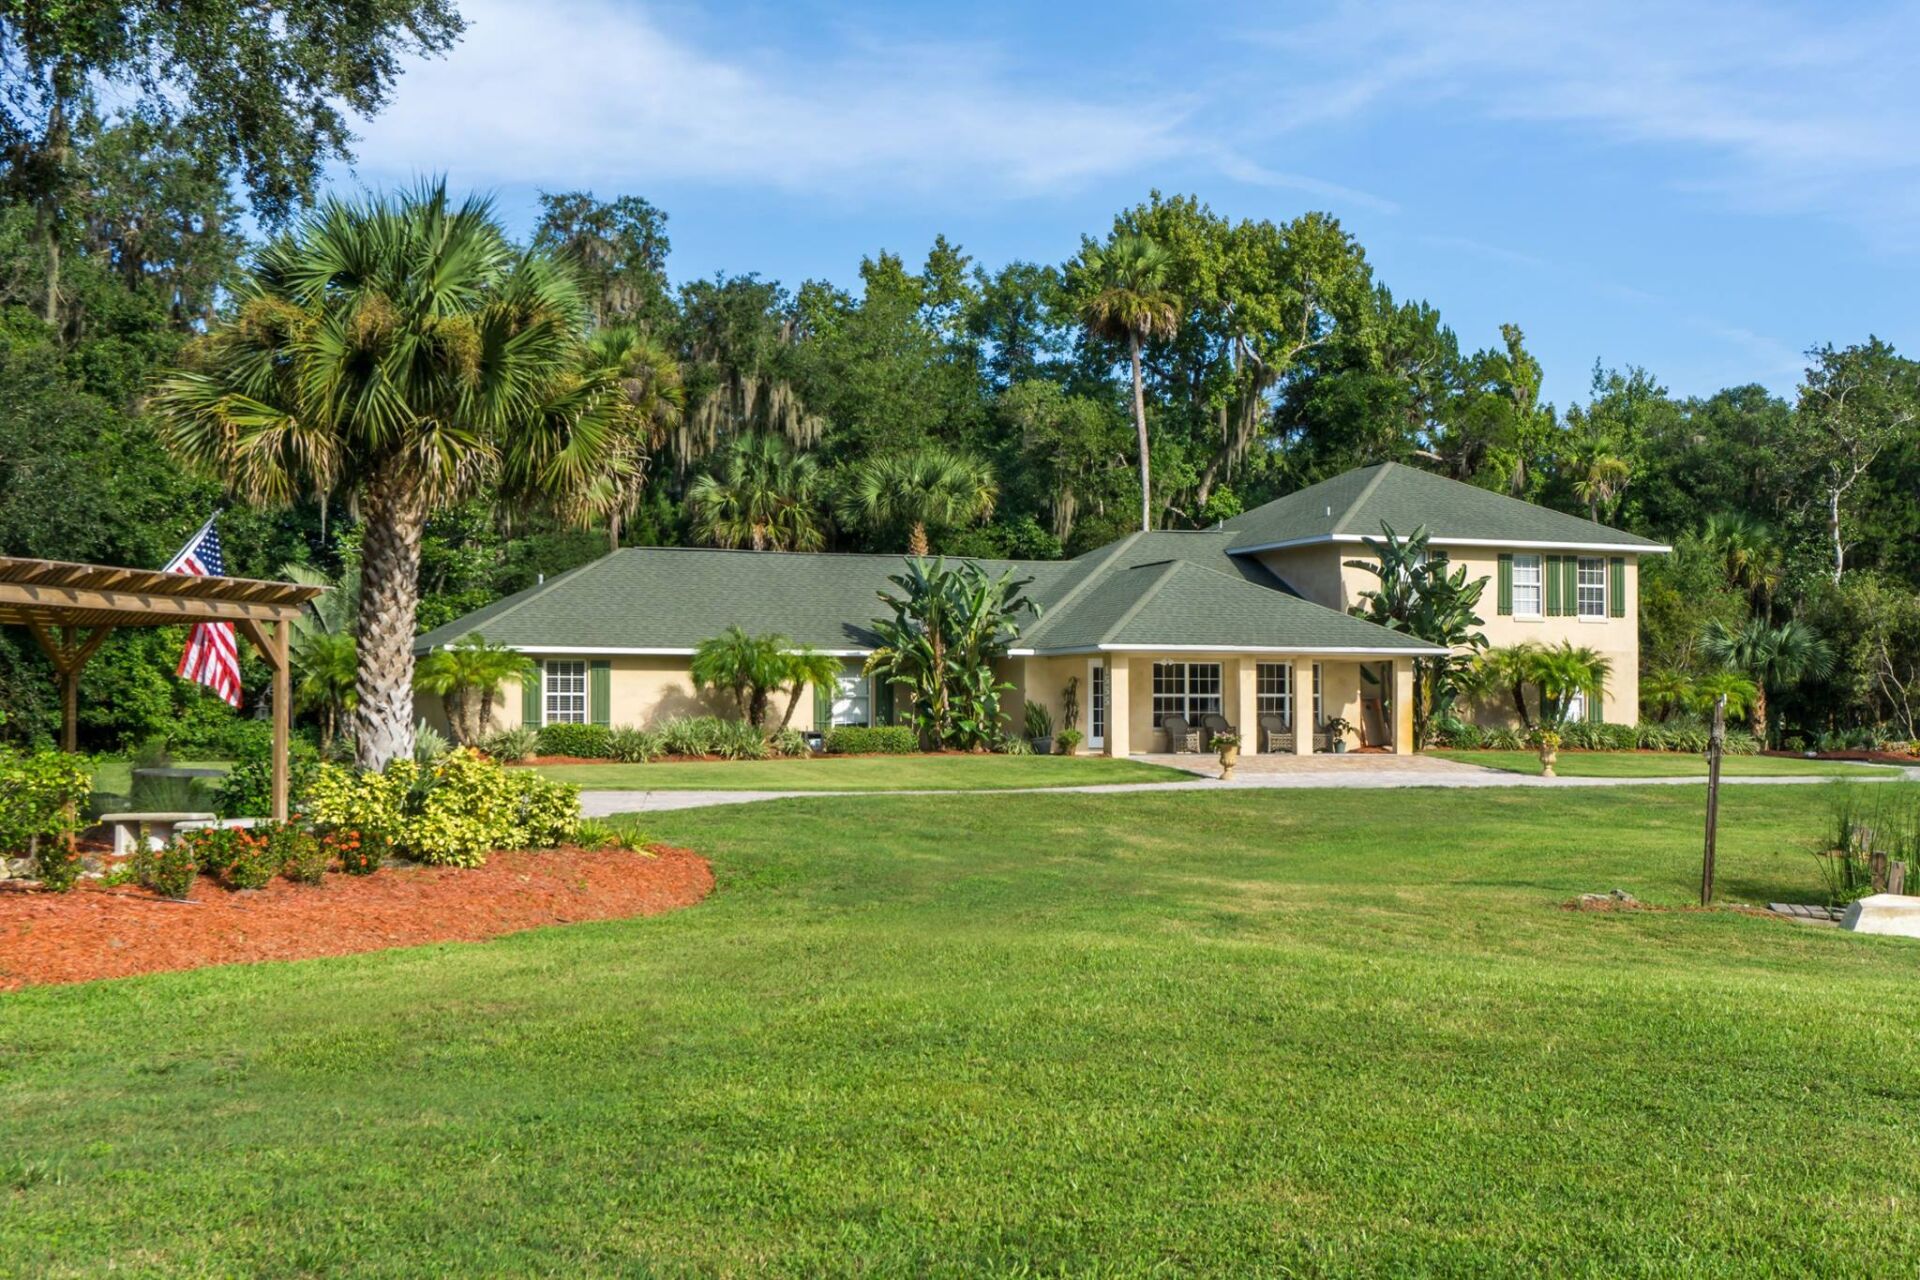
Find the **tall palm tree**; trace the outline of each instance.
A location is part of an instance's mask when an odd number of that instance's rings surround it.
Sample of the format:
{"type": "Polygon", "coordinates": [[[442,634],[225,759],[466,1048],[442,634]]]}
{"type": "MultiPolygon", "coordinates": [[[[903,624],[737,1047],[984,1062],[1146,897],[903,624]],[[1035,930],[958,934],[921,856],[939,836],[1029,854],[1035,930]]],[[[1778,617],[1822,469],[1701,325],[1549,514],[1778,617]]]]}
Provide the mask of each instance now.
{"type": "Polygon", "coordinates": [[[697,536],[721,547],[748,547],[754,550],[815,551],[826,541],[817,514],[820,486],[818,467],[810,455],[796,454],[780,437],[760,432],[734,440],[717,469],[698,478],[690,488],[687,499],[697,536]]]}
{"type": "Polygon", "coordinates": [[[680,367],[672,353],[641,329],[622,325],[596,331],[587,341],[582,357],[592,384],[610,383],[614,391],[608,410],[615,430],[608,466],[591,490],[575,496],[575,518],[604,518],[607,524],[610,549],[618,550],[623,522],[632,516],[642,500],[649,459],[682,419],[685,397],[680,367]]]}
{"type": "Polygon", "coordinates": [[[1770,617],[1772,597],[1784,579],[1786,571],[1785,553],[1774,531],[1764,523],[1744,513],[1734,512],[1709,517],[1701,531],[1701,541],[1721,560],[1728,585],[1748,592],[1753,613],[1762,618],[1770,617]]]}
{"type": "Polygon", "coordinates": [[[436,649],[418,661],[414,687],[442,698],[452,736],[459,745],[476,745],[491,729],[493,704],[503,684],[520,683],[534,677],[533,662],[512,648],[487,642],[478,631],[452,645],[436,649]]]}
{"type": "Polygon", "coordinates": [[[167,447],[190,465],[221,478],[235,494],[257,505],[283,505],[306,496],[356,499],[363,529],[355,734],[357,763],[371,769],[412,753],[412,658],[421,540],[430,513],[496,485],[517,496],[556,497],[583,491],[605,473],[614,434],[602,409],[606,394],[580,372],[579,347],[585,308],[576,282],[553,258],[515,250],[484,199],[451,203],[442,182],[356,203],[330,199],[265,248],[235,286],[232,315],[194,344],[186,367],[162,378],[153,401],[167,447]]]}
{"type": "Polygon", "coordinates": [[[1168,286],[1171,259],[1167,251],[1146,235],[1121,234],[1104,246],[1088,244],[1072,270],[1080,290],[1080,316],[1090,332],[1106,339],[1126,342],[1130,358],[1133,416],[1136,429],[1141,491],[1141,531],[1152,528],[1149,441],[1145,409],[1141,348],[1147,340],[1172,338],[1177,331],[1180,317],[1178,300],[1168,286]]]}
{"type": "Polygon", "coordinates": [[[991,466],[973,455],[930,446],[915,450],[871,459],[856,466],[841,499],[841,519],[849,524],[866,523],[873,526],[908,525],[908,554],[924,557],[930,553],[927,526],[959,526],[992,516],[998,487],[991,466]]]}
{"type": "Polygon", "coordinates": [[[1768,741],[1768,706],[1770,692],[1809,679],[1821,679],[1832,672],[1835,660],[1831,646],[1807,625],[1793,619],[1775,627],[1762,617],[1754,617],[1736,630],[1718,619],[1709,622],[1701,637],[1702,652],[1711,660],[1751,678],[1756,688],[1750,711],[1752,732],[1764,743],[1768,741]]]}
{"type": "Polygon", "coordinates": [[[1631,467],[1627,460],[1609,452],[1593,451],[1577,462],[1573,485],[1575,496],[1589,507],[1589,519],[1597,523],[1602,523],[1602,513],[1624,489],[1631,476],[1631,467]]]}

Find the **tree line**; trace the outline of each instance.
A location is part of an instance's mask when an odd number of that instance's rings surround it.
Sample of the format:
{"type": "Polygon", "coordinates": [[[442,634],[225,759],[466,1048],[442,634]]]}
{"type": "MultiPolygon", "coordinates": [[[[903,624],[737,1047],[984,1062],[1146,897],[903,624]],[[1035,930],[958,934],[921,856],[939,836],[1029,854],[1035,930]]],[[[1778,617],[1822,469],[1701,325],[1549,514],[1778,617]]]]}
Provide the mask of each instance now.
{"type": "MultiPolygon", "coordinates": [[[[443,50],[459,35],[459,16],[438,0],[382,0],[329,43],[307,25],[265,51],[279,5],[203,5],[201,39],[184,41],[174,5],[106,6],[120,21],[64,29],[66,7],[0,4],[7,105],[0,136],[0,546],[14,554],[160,564],[216,502],[233,572],[272,577],[292,566],[363,583],[359,627],[394,667],[412,634],[621,545],[680,544],[1036,558],[1072,555],[1140,527],[1201,527],[1354,466],[1396,460],[1674,543],[1642,578],[1649,697],[1709,678],[1731,661],[1775,671],[1775,719],[1807,735],[1883,727],[1913,737],[1920,677],[1920,372],[1871,335],[1815,349],[1793,396],[1752,385],[1675,397],[1646,369],[1595,367],[1586,401],[1560,408],[1542,399],[1543,372],[1517,322],[1465,345],[1430,302],[1398,298],[1330,214],[1230,220],[1192,196],[1152,193],[1047,262],[980,263],[944,236],[915,256],[875,251],[850,286],[737,274],[673,281],[668,214],[637,194],[549,193],[528,236],[511,237],[486,206],[448,197],[436,217],[468,228],[478,282],[467,328],[428,333],[404,315],[405,270],[380,287],[389,309],[328,305],[298,279],[378,248],[395,197],[316,206],[318,168],[349,146],[331,101],[371,114],[396,91],[399,54],[443,50]],[[216,446],[247,358],[311,341],[324,330],[341,361],[412,358],[443,374],[439,404],[331,406],[331,435],[290,417],[252,475],[216,446]],[[431,424],[427,479],[397,495],[369,442],[396,438],[398,416],[431,424]],[[482,407],[467,376],[507,349],[534,354],[482,407]],[[1789,623],[1828,649],[1827,659],[1779,657],[1789,623]]],[[[90,672],[84,731],[94,745],[220,733],[225,710],[172,679],[165,634],[117,636],[90,672]]],[[[32,647],[10,636],[0,646],[0,701],[9,734],[45,735],[53,713],[50,683],[32,647]]],[[[385,738],[406,735],[397,693],[381,713],[385,738]]]]}

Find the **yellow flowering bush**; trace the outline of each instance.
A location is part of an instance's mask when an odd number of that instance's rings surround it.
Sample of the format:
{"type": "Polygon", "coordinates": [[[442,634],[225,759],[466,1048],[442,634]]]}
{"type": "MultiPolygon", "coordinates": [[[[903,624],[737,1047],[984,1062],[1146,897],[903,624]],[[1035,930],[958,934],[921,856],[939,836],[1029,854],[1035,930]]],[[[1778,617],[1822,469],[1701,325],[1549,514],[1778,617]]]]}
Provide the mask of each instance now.
{"type": "Polygon", "coordinates": [[[390,843],[400,855],[433,865],[479,866],[492,850],[553,847],[573,838],[579,825],[578,788],[544,779],[530,770],[512,770],[463,747],[424,767],[410,761],[395,761],[384,773],[359,773],[337,766],[323,766],[306,793],[307,816],[320,827],[356,830],[390,843]]]}

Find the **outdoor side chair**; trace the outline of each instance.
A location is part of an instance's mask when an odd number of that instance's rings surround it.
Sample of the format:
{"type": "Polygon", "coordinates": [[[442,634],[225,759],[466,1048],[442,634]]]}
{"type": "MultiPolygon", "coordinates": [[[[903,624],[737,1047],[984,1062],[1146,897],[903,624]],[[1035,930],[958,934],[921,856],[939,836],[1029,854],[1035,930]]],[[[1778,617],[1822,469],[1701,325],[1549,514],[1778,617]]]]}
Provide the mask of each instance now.
{"type": "Polygon", "coordinates": [[[1163,721],[1162,726],[1167,735],[1169,752],[1175,753],[1190,752],[1196,753],[1202,750],[1200,732],[1183,717],[1178,715],[1169,715],[1163,721]]]}
{"type": "Polygon", "coordinates": [[[1213,736],[1217,734],[1233,734],[1235,730],[1231,723],[1220,713],[1208,713],[1201,718],[1201,750],[1210,750],[1213,736]]]}
{"type": "Polygon", "coordinates": [[[1295,749],[1295,737],[1290,723],[1282,716],[1269,714],[1260,716],[1258,722],[1262,740],[1262,750],[1268,753],[1292,753],[1295,749]]]}

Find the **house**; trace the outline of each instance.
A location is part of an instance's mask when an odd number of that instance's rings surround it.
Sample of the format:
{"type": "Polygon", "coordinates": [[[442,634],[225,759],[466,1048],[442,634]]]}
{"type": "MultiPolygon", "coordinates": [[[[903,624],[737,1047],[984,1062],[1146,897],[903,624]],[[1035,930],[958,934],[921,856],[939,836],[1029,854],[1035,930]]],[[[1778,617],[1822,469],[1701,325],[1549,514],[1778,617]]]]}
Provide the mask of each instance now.
{"type": "MultiPolygon", "coordinates": [[[[1017,726],[1026,701],[1038,700],[1058,721],[1071,683],[1087,751],[1121,755],[1168,750],[1165,718],[1222,714],[1244,733],[1246,751],[1328,749],[1321,726],[1338,717],[1355,727],[1349,743],[1410,751],[1413,659],[1439,651],[1421,641],[1348,615],[1373,576],[1346,565],[1385,524],[1404,534],[1424,524],[1436,550],[1492,580],[1481,608],[1491,643],[1575,641],[1612,658],[1614,677],[1593,717],[1630,723],[1637,718],[1637,576],[1640,557],[1667,549],[1646,539],[1395,463],[1344,473],[1207,530],[1136,533],[1067,561],[980,561],[990,573],[1013,569],[1043,612],[1027,625],[1000,673],[1014,690],[1002,703],[1017,726]],[[1292,727],[1304,713],[1317,732],[1282,734],[1272,745],[1250,730],[1266,716],[1292,727]]],[[[499,724],[571,722],[647,725],[675,716],[732,710],[707,704],[689,678],[694,648],[730,625],[780,634],[843,659],[842,679],[795,710],[796,728],[891,722],[895,701],[861,671],[878,638],[870,629],[901,556],[779,553],[679,548],[628,548],[523,591],[418,637],[418,654],[478,632],[538,662],[541,676],[500,709],[499,724]]],[[[421,699],[421,714],[437,722],[437,700],[421,699]]]]}

